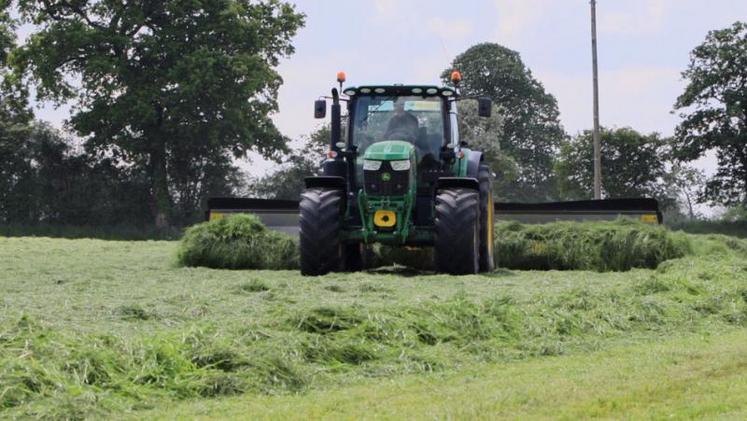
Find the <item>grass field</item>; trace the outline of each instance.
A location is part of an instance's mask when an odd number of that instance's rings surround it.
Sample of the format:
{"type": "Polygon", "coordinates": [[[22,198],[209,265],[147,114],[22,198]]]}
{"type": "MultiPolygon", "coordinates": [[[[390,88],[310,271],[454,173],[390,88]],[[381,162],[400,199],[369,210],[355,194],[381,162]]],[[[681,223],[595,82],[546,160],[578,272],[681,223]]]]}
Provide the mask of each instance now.
{"type": "Polygon", "coordinates": [[[665,262],[657,268],[601,273],[586,271],[499,271],[488,275],[453,277],[398,268],[304,279],[295,271],[235,271],[177,267],[175,242],[128,242],[34,238],[0,238],[0,412],[0,417],[92,418],[111,417],[154,418],[306,418],[404,417],[408,418],[581,417],[714,417],[743,418],[747,409],[747,332],[747,241],[717,236],[693,236],[693,254],[665,262]]]}
{"type": "Polygon", "coordinates": [[[315,391],[299,396],[266,396],[249,399],[242,397],[189,401],[174,406],[136,414],[133,418],[186,419],[279,419],[290,420],[342,418],[349,419],[385,418],[390,419],[542,419],[555,418],[572,420],[586,418],[673,419],[745,419],[747,415],[747,332],[742,330],[733,333],[701,336],[691,335],[684,338],[634,346],[615,346],[605,351],[464,368],[460,373],[434,374],[368,381],[349,387],[315,391]]]}

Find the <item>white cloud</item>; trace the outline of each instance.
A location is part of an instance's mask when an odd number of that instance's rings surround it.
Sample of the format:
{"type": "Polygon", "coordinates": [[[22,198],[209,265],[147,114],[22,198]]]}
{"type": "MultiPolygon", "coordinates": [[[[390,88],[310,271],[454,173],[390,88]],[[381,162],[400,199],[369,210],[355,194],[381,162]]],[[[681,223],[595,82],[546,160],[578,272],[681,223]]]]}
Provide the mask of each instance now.
{"type": "Polygon", "coordinates": [[[644,131],[664,131],[665,136],[671,134],[677,122],[677,117],[671,114],[672,107],[676,98],[684,89],[679,79],[679,69],[660,67],[632,66],[619,69],[600,77],[600,91],[604,93],[605,97],[601,104],[605,106],[610,117],[610,123],[629,125],[644,131]]]}
{"type": "Polygon", "coordinates": [[[399,0],[375,0],[374,5],[377,13],[383,17],[389,18],[397,16],[397,13],[399,9],[399,5],[403,2],[399,0]]]}
{"type": "Polygon", "coordinates": [[[496,35],[498,41],[502,44],[512,45],[521,39],[521,35],[543,16],[544,12],[548,6],[548,2],[540,0],[496,0],[496,6],[498,10],[498,27],[496,35]]]}
{"type": "Polygon", "coordinates": [[[418,57],[416,66],[413,67],[411,83],[434,84],[440,84],[440,73],[450,65],[450,62],[453,56],[451,53],[447,54],[443,54],[438,50],[434,50],[431,54],[418,57]]]}
{"type": "MultiPolygon", "coordinates": [[[[673,103],[684,87],[679,77],[679,70],[674,68],[649,66],[629,66],[611,70],[600,70],[600,123],[605,126],[629,126],[644,133],[656,131],[666,135],[671,135],[678,121],[677,117],[671,114],[673,103]]],[[[561,120],[570,134],[592,127],[592,85],[591,74],[566,74],[537,71],[536,75],[543,83],[547,91],[556,96],[561,113],[561,120]]]]}
{"type": "Polygon", "coordinates": [[[426,20],[426,28],[431,32],[438,35],[443,43],[448,43],[452,41],[458,42],[463,40],[472,34],[474,25],[468,21],[463,19],[458,20],[446,19],[439,17],[431,17],[426,20]]]}
{"type": "Polygon", "coordinates": [[[327,54],[314,57],[294,57],[281,63],[278,69],[283,78],[284,82],[279,91],[278,100],[280,110],[273,117],[274,121],[284,134],[294,139],[311,132],[320,122],[313,118],[313,101],[322,95],[329,95],[330,88],[334,86],[336,72],[345,69],[337,68],[346,62],[337,56],[327,54]]]}
{"type": "Polygon", "coordinates": [[[626,11],[614,10],[607,11],[604,7],[604,4],[598,4],[597,9],[599,19],[598,26],[599,33],[621,34],[628,35],[642,35],[651,33],[661,31],[664,26],[663,24],[667,14],[670,10],[671,0],[649,0],[642,2],[639,1],[626,3],[626,11]]]}

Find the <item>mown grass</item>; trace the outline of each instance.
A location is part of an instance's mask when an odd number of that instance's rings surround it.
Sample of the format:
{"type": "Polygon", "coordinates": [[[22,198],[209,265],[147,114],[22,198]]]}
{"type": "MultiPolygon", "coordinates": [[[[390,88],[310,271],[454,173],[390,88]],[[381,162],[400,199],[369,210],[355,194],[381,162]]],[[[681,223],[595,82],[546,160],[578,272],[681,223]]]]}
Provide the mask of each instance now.
{"type": "MultiPolygon", "coordinates": [[[[635,267],[654,268],[663,261],[684,256],[692,250],[687,235],[671,232],[667,228],[624,219],[614,221],[590,222],[558,222],[539,225],[525,225],[515,222],[503,222],[496,225],[495,240],[495,256],[499,266],[510,269],[624,271],[635,267]]],[[[254,215],[235,215],[223,219],[202,223],[189,228],[182,240],[178,256],[180,263],[186,266],[200,266],[233,269],[296,269],[299,258],[296,242],[288,235],[270,231],[254,215]]],[[[389,247],[378,244],[371,248],[372,267],[396,264],[419,270],[434,270],[432,248],[389,247]]]]}
{"type": "Polygon", "coordinates": [[[0,236],[9,237],[45,237],[75,239],[99,239],[123,241],[169,240],[176,240],[182,237],[183,229],[178,227],[158,228],[151,226],[118,225],[110,226],[82,226],[47,224],[42,223],[33,225],[27,224],[0,224],[0,236]]]}
{"type": "Polygon", "coordinates": [[[747,361],[747,331],[740,330],[727,334],[688,335],[658,342],[619,346],[597,352],[546,358],[478,365],[455,372],[402,376],[397,378],[369,379],[354,385],[312,391],[302,395],[235,397],[183,401],[171,407],[138,413],[131,418],[179,419],[281,419],[286,420],[361,419],[403,419],[414,420],[455,419],[484,420],[507,419],[743,419],[747,416],[747,377],[743,371],[747,361]]]}
{"type": "Polygon", "coordinates": [[[690,220],[669,224],[668,225],[672,230],[695,234],[719,234],[743,238],[747,238],[747,221],[743,220],[730,221],[710,220],[690,220]]]}
{"type": "Polygon", "coordinates": [[[685,235],[669,231],[666,227],[647,224],[624,219],[614,221],[592,222],[560,222],[532,225],[526,225],[515,222],[505,222],[497,224],[495,253],[500,265],[511,269],[623,271],[633,268],[655,268],[662,262],[669,259],[682,257],[691,251],[690,239],[685,235]]]}
{"type": "Polygon", "coordinates": [[[181,243],[178,254],[178,260],[182,265],[232,269],[293,269],[298,267],[298,254],[297,245],[293,238],[286,234],[268,230],[256,215],[239,214],[216,220],[197,224],[187,229],[181,243]]]}
{"type": "Polygon", "coordinates": [[[585,271],[499,271],[493,274],[459,277],[419,274],[393,267],[355,274],[333,274],[317,278],[303,278],[295,271],[227,271],[176,266],[173,262],[179,247],[176,243],[0,238],[0,282],[4,290],[0,307],[0,417],[95,418],[170,405],[174,402],[244,394],[257,396],[294,394],[358,384],[370,379],[452,372],[476,366],[540,360],[545,356],[582,354],[622,343],[641,343],[675,335],[725,332],[747,326],[747,242],[722,236],[701,236],[693,240],[693,254],[661,263],[658,268],[605,273],[585,271]]]}

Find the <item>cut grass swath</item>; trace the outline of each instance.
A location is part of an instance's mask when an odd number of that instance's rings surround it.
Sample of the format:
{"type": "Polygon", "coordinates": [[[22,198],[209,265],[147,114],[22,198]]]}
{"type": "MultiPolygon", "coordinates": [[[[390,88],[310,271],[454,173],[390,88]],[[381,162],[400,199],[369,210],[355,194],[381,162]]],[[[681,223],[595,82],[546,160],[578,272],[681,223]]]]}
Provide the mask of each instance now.
{"type": "Polygon", "coordinates": [[[221,219],[198,224],[188,229],[182,239],[178,253],[178,261],[185,266],[199,266],[230,269],[292,269],[298,267],[298,252],[296,242],[288,235],[267,229],[255,215],[237,214],[221,219]]]}

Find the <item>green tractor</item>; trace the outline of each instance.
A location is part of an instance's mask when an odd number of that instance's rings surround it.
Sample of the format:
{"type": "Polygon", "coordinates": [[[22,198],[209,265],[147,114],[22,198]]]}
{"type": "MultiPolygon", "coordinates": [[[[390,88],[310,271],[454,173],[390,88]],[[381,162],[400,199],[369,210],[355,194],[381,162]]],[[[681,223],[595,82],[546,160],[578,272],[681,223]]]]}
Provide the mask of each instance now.
{"type": "MultiPolygon", "coordinates": [[[[312,276],[338,271],[356,271],[365,267],[370,248],[375,243],[396,247],[433,247],[434,263],[437,271],[452,274],[471,274],[493,270],[495,265],[493,252],[494,214],[491,171],[483,161],[483,154],[460,141],[457,123],[457,103],[462,100],[457,89],[450,87],[412,85],[378,85],[341,88],[345,77],[342,73],[337,75],[342,96],[336,87],[332,91],[330,148],[320,176],[306,178],[300,202],[300,261],[302,274],[312,276]],[[344,124],[341,109],[343,101],[347,109],[344,124]]],[[[478,115],[489,118],[491,111],[490,99],[478,98],[478,115]]],[[[325,118],[327,109],[326,99],[315,101],[315,118],[325,118]]],[[[451,78],[457,87],[462,75],[455,71],[451,78]]]]}

